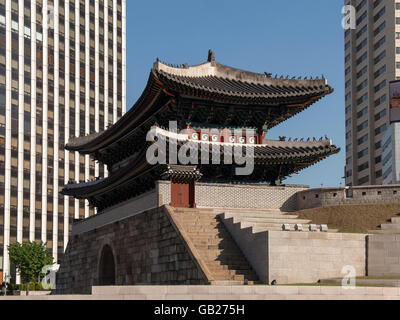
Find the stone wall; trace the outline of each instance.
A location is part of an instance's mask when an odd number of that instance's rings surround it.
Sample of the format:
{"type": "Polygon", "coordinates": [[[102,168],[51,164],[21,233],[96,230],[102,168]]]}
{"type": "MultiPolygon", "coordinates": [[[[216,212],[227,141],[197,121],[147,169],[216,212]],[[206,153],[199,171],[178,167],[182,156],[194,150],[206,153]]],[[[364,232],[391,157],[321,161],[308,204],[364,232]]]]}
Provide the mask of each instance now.
{"type": "MultiPolygon", "coordinates": [[[[295,211],[297,204],[297,193],[308,189],[307,186],[289,186],[274,187],[252,184],[241,185],[229,184],[201,183],[196,183],[196,205],[200,208],[257,208],[280,209],[284,211],[295,211]]],[[[160,204],[169,205],[171,200],[170,185],[169,181],[158,181],[158,187],[160,204]]]]}
{"type": "Polygon", "coordinates": [[[383,186],[371,186],[349,187],[332,188],[312,189],[300,191],[297,195],[297,210],[300,210],[327,206],[359,204],[378,203],[400,203],[400,185],[387,185],[383,186]]]}
{"type": "Polygon", "coordinates": [[[154,190],[112,207],[108,208],[97,215],[91,217],[87,219],[80,221],[74,225],[72,232],[72,236],[77,235],[96,229],[100,228],[104,226],[136,215],[148,210],[153,209],[158,207],[158,193],[154,190]]]}
{"type": "Polygon", "coordinates": [[[188,284],[207,284],[206,279],[179,232],[175,227],[167,210],[161,207],[107,225],[91,231],[71,236],[60,270],[57,274],[57,294],[90,294],[92,286],[100,284],[100,261],[103,248],[108,245],[112,250],[114,256],[116,268],[115,273],[115,285],[161,284],[165,285],[188,284]]]}
{"type": "Polygon", "coordinates": [[[222,220],[232,236],[263,283],[270,284],[274,279],[280,284],[316,283],[320,279],[338,278],[343,277],[342,270],[344,266],[350,265],[355,268],[358,276],[366,276],[366,235],[360,234],[328,233],[318,232],[295,232],[269,231],[253,233],[251,228],[241,228],[241,223],[234,223],[232,218],[222,220]]]}
{"type": "Polygon", "coordinates": [[[366,235],[358,234],[324,233],[302,232],[289,232],[269,231],[269,277],[270,281],[277,280],[278,284],[299,283],[316,283],[319,279],[339,278],[343,277],[342,271],[343,267],[349,265],[355,268],[358,276],[366,276],[366,235]]]}
{"type": "Polygon", "coordinates": [[[368,247],[368,276],[387,277],[400,277],[400,234],[384,234],[380,235],[378,234],[376,235],[369,235],[367,239],[368,247]]]}
{"type": "MultiPolygon", "coordinates": [[[[350,187],[311,189],[307,186],[289,185],[273,187],[254,184],[239,185],[233,184],[196,183],[196,204],[198,208],[245,208],[280,209],[287,212],[327,206],[373,203],[400,203],[400,185],[378,186],[350,187]]],[[[74,229],[77,233],[87,231],[93,226],[100,226],[115,221],[164,205],[170,205],[171,199],[171,186],[169,181],[157,181],[155,190],[101,212],[101,217],[93,217],[74,229]],[[111,222],[108,212],[114,212],[111,222]]]]}

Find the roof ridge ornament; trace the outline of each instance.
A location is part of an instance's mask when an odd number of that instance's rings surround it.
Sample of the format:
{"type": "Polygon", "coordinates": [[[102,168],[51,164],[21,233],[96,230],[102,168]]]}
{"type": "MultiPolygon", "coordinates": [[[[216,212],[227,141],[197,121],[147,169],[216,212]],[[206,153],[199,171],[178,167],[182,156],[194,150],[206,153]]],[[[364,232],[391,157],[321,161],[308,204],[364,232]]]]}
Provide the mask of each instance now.
{"type": "Polygon", "coordinates": [[[208,52],[208,62],[215,62],[215,54],[211,48],[208,52]]]}

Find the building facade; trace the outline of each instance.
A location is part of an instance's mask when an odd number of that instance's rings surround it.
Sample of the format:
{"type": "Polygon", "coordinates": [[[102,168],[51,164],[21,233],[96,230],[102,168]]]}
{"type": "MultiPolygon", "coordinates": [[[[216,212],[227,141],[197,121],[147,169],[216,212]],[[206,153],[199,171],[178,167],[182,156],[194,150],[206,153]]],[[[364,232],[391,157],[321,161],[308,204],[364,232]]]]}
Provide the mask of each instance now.
{"type": "Polygon", "coordinates": [[[383,138],[382,143],[383,148],[382,153],[382,160],[383,184],[400,184],[400,127],[400,123],[392,123],[386,132],[383,138]]]}
{"type": "Polygon", "coordinates": [[[378,185],[383,183],[382,156],[383,136],[389,126],[389,82],[400,78],[400,1],[376,0],[372,1],[364,0],[346,0],[344,5],[352,5],[355,9],[356,30],[349,29],[345,31],[345,80],[346,146],[346,165],[345,170],[346,184],[350,186],[365,185],[378,185]]]}
{"type": "Polygon", "coordinates": [[[79,0],[0,0],[0,271],[3,279],[13,273],[6,249],[9,244],[27,241],[44,241],[53,254],[55,261],[59,261],[68,242],[72,220],[88,217],[96,213],[87,203],[59,195],[60,188],[70,181],[87,181],[107,175],[105,168],[88,157],[64,150],[64,145],[70,138],[101,131],[118,120],[126,110],[126,0],[79,0]]]}

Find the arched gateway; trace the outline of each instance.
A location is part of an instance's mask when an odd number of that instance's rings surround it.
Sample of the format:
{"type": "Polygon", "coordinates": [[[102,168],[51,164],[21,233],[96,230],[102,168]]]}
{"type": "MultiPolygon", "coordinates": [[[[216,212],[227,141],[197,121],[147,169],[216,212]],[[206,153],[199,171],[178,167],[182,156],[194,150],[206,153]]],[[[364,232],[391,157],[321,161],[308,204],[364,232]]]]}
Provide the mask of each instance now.
{"type": "Polygon", "coordinates": [[[99,285],[104,286],[109,286],[114,285],[116,284],[115,279],[115,266],[114,255],[110,246],[108,245],[107,245],[103,247],[100,259],[99,270],[99,285]]]}

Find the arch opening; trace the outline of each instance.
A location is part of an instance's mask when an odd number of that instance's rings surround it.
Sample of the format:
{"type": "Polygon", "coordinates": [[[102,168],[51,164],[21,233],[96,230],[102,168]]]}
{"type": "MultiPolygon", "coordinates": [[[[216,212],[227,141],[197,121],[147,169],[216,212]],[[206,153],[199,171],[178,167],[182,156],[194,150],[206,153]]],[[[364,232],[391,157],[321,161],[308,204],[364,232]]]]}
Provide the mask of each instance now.
{"type": "Polygon", "coordinates": [[[116,276],[115,275],[115,264],[114,255],[110,246],[108,245],[107,245],[103,247],[100,260],[99,269],[99,285],[104,286],[111,286],[116,284],[115,281],[116,276]]]}

